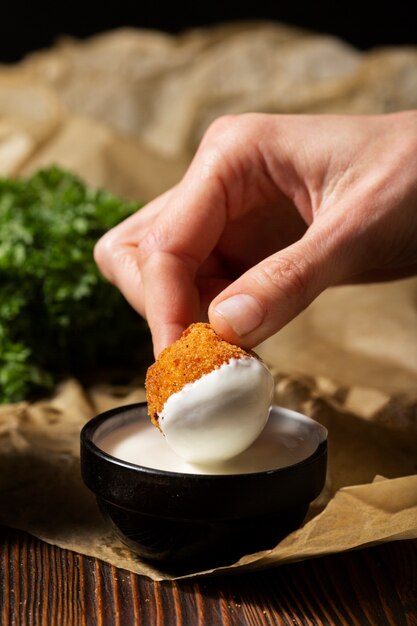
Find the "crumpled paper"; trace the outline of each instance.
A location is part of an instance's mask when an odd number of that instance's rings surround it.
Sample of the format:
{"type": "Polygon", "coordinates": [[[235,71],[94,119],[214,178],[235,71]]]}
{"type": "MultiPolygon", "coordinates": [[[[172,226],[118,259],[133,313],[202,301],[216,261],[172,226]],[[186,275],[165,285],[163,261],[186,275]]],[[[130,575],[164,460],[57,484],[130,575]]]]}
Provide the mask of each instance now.
{"type": "MultiPolygon", "coordinates": [[[[53,162],[73,170],[94,186],[104,186],[124,197],[148,200],[179,181],[208,125],[218,115],[251,111],[294,113],[302,112],[377,113],[417,107],[417,47],[383,48],[363,53],[332,37],[268,22],[236,24],[193,30],[177,36],[125,28],[80,42],[63,38],[53,48],[33,54],[15,66],[0,66],[0,175],[25,175],[53,162]]],[[[256,568],[385,541],[417,537],[417,282],[416,278],[386,284],[339,287],[328,290],[294,321],[258,349],[275,374],[277,403],[304,412],[325,425],[329,431],[329,469],[324,493],[311,505],[305,524],[270,551],[244,556],[238,564],[227,564],[227,568],[256,568]]],[[[79,474],[79,432],[84,422],[101,410],[145,399],[141,379],[126,388],[104,385],[84,390],[77,381],[67,381],[51,399],[0,407],[0,523],[27,530],[48,542],[103,559],[115,565],[159,579],[174,576],[144,564],[123,546],[101,519],[93,497],[83,485],[79,474]]]]}
{"type": "MultiPolygon", "coordinates": [[[[55,398],[30,404],[25,402],[0,407],[0,524],[23,529],[50,543],[104,560],[116,566],[160,580],[175,577],[175,572],[161,570],[138,559],[115,535],[99,514],[94,496],[82,483],[79,468],[79,432],[83,424],[95,414],[113,407],[144,400],[144,389],[134,385],[129,394],[122,389],[102,385],[85,391],[77,381],[71,380],[61,386],[55,398]]],[[[313,379],[300,379],[276,374],[276,402],[309,414],[329,429],[329,464],[325,489],[311,507],[305,524],[278,544],[275,549],[245,556],[236,564],[227,564],[217,570],[223,572],[232,568],[268,567],[284,561],[291,561],[391,540],[417,537],[417,484],[416,465],[417,435],[390,429],[363,420],[338,407],[336,402],[320,393],[313,379]],[[375,481],[380,473],[385,478],[375,481]]]]}

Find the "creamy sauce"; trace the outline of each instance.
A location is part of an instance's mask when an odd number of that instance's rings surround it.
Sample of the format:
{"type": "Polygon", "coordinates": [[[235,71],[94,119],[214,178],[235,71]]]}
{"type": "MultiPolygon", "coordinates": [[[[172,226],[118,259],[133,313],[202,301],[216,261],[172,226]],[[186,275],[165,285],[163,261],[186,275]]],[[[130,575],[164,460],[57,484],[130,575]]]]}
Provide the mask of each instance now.
{"type": "Polygon", "coordinates": [[[289,466],[308,458],[325,438],[326,434],[325,428],[294,412],[273,408],[272,417],[256,441],[241,454],[225,462],[205,465],[187,462],[177,455],[167,443],[164,437],[151,423],[141,420],[131,422],[101,436],[96,443],[103,451],[121,460],[154,469],[191,474],[234,474],[260,472],[289,466]],[[284,418],[280,419],[279,410],[283,413],[284,418]],[[287,415],[296,416],[290,420],[287,415]]]}
{"type": "Polygon", "coordinates": [[[256,440],[266,424],[273,397],[274,381],[270,372],[260,360],[251,356],[237,359],[233,358],[192,383],[186,385],[179,391],[168,398],[159,417],[159,425],[166,437],[167,442],[177,454],[189,463],[215,464],[224,462],[240,454],[256,440]]]}

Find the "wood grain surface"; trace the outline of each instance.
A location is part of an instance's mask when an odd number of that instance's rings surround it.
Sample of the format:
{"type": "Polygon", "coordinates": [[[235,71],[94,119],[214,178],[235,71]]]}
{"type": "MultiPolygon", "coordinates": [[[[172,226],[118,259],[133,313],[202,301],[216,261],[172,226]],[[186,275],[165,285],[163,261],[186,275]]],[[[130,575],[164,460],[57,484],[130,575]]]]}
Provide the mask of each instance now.
{"type": "Polygon", "coordinates": [[[1,528],[0,542],[0,626],[18,625],[73,626],[131,626],[247,626],[315,626],[334,625],[417,626],[417,541],[405,541],[283,566],[258,573],[158,583],[113,567],[100,561],[51,546],[22,532],[1,528]]]}

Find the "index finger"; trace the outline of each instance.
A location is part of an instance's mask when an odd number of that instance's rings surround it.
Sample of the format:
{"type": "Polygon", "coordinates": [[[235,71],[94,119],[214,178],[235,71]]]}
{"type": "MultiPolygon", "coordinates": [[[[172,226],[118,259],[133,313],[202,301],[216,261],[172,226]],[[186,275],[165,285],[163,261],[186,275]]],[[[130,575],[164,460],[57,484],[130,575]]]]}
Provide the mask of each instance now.
{"type": "Polygon", "coordinates": [[[137,255],[142,282],[146,314],[153,338],[155,355],[179,337],[184,329],[191,323],[198,320],[200,313],[199,293],[195,283],[197,270],[214,248],[223,230],[226,218],[226,199],[223,187],[215,177],[202,175],[191,168],[170,199],[170,204],[149,229],[145,237],[139,244],[137,255]]]}

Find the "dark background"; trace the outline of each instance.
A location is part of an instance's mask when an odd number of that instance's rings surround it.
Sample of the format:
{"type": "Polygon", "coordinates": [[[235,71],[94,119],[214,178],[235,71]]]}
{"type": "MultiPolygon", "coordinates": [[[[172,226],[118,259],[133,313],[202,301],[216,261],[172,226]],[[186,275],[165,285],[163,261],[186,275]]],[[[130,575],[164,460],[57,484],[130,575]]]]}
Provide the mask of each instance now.
{"type": "Polygon", "coordinates": [[[398,0],[374,2],[353,0],[345,2],[318,0],[284,0],[273,2],[244,0],[240,3],[197,0],[193,3],[147,1],[91,2],[87,0],[80,5],[73,0],[69,3],[62,0],[48,2],[3,0],[1,4],[0,27],[0,63],[17,61],[30,51],[50,46],[59,36],[65,34],[83,38],[92,34],[121,26],[131,26],[158,29],[176,33],[190,27],[202,26],[230,20],[261,19],[271,19],[321,32],[331,33],[362,49],[383,45],[404,45],[417,43],[417,22],[414,16],[417,0],[398,0]]]}

